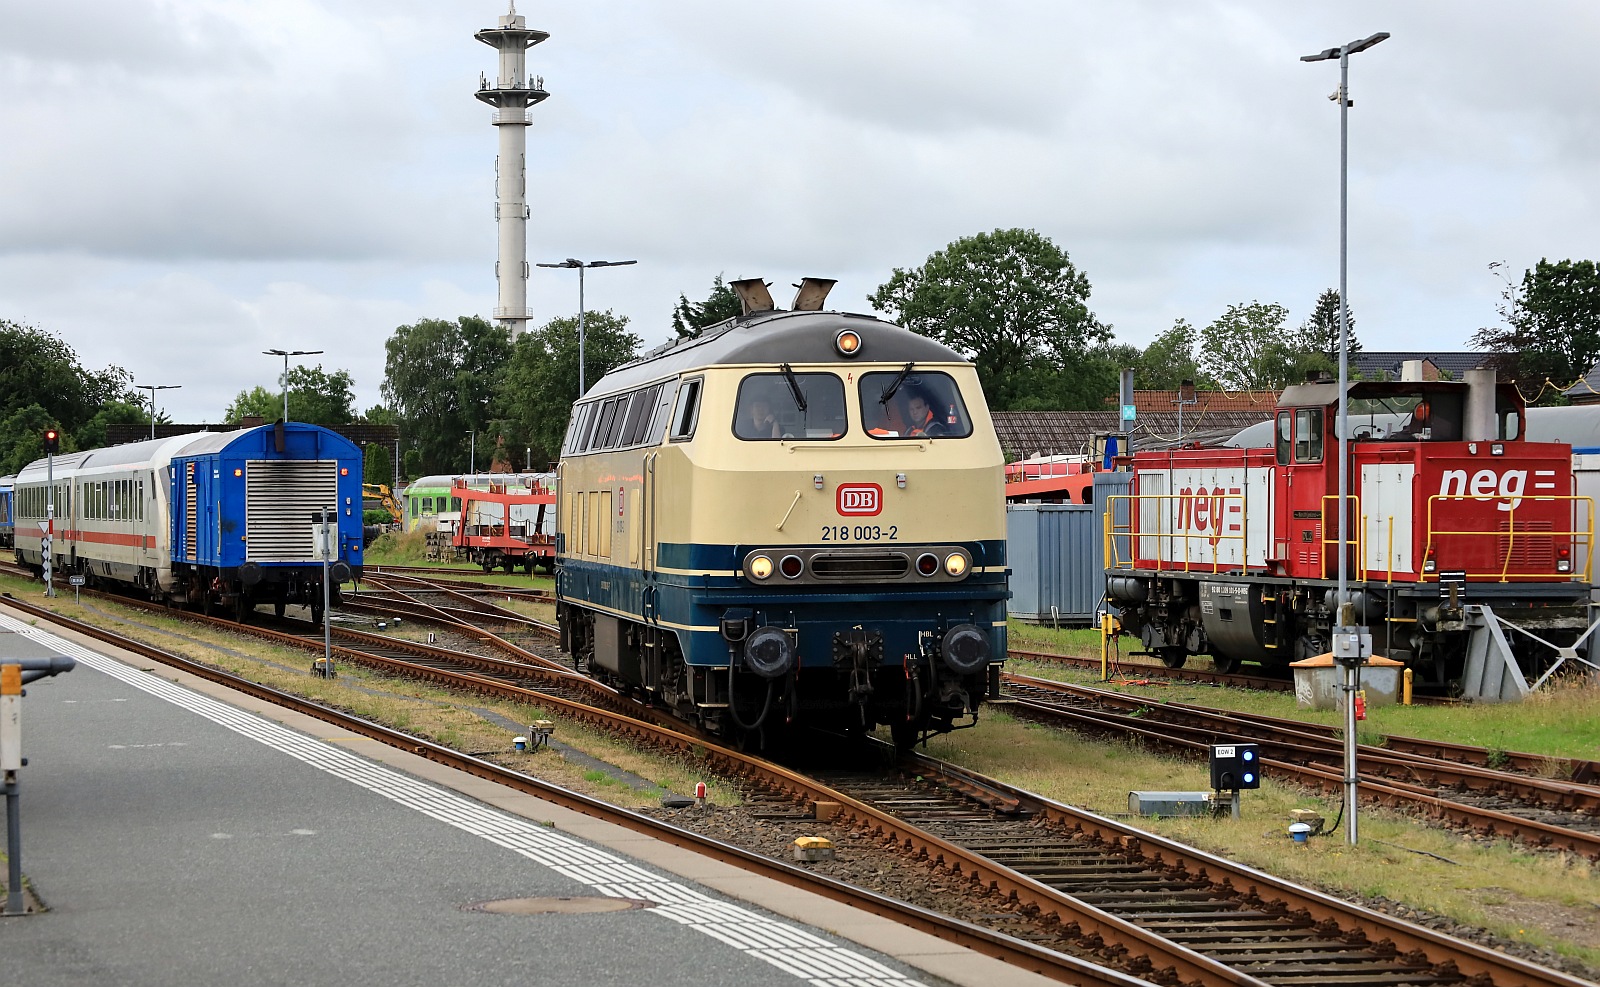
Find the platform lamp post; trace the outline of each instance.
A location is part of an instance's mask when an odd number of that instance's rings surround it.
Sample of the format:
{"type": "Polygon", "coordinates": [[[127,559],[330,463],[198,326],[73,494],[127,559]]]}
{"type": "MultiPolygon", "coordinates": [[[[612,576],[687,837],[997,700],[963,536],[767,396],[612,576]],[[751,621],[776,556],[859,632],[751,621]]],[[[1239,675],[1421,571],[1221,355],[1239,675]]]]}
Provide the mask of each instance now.
{"type": "Polygon", "coordinates": [[[156,417],[155,392],[159,390],[172,389],[179,389],[183,385],[134,385],[135,389],[140,389],[150,391],[151,414],[151,429],[150,438],[155,440],[156,417]]]}
{"type": "Polygon", "coordinates": [[[1183,433],[1183,407],[1197,405],[1198,401],[1195,385],[1192,380],[1185,379],[1180,382],[1179,397],[1172,402],[1177,408],[1177,437],[1181,444],[1183,433]]]}
{"type": "Polygon", "coordinates": [[[288,423],[287,376],[289,365],[289,358],[294,356],[311,355],[320,355],[325,351],[288,351],[280,349],[270,349],[262,353],[266,355],[282,356],[284,360],[284,372],[282,380],[283,400],[283,422],[288,423]]]}
{"type": "Polygon", "coordinates": [[[578,332],[579,346],[579,388],[578,395],[581,399],[586,389],[584,357],[585,351],[585,341],[584,324],[585,320],[584,297],[584,271],[589,268],[634,265],[636,260],[611,261],[599,260],[584,262],[574,258],[568,258],[564,261],[556,263],[539,263],[535,266],[542,268],[570,268],[577,269],[579,273],[579,298],[580,306],[578,332]]]}
{"type": "Polygon", "coordinates": [[[1349,96],[1348,73],[1349,57],[1390,38],[1389,32],[1379,32],[1363,39],[1300,58],[1304,63],[1338,59],[1340,64],[1340,87],[1332,97],[1340,104],[1340,344],[1338,390],[1338,426],[1339,450],[1338,507],[1339,516],[1337,588],[1338,617],[1333,632],[1333,656],[1344,669],[1345,806],[1347,842],[1353,846],[1358,843],[1357,806],[1358,788],[1355,696],[1359,685],[1359,666],[1372,650],[1369,629],[1355,625],[1355,607],[1348,594],[1349,461],[1348,456],[1348,356],[1349,322],[1347,282],[1348,142],[1348,109],[1354,104],[1349,96]]]}

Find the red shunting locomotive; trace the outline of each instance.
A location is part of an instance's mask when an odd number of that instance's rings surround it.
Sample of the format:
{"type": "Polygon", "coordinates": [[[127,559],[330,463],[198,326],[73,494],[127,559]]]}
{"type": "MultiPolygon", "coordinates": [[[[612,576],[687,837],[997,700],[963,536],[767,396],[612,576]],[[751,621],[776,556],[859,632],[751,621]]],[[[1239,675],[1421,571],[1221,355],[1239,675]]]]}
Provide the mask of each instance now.
{"type": "MultiPolygon", "coordinates": [[[[1590,498],[1574,496],[1570,445],[1525,441],[1525,406],[1513,385],[1496,383],[1492,371],[1472,371],[1465,382],[1354,382],[1348,388],[1347,575],[1358,622],[1371,627],[1374,652],[1408,663],[1424,684],[1448,687],[1462,676],[1470,630],[1468,606],[1487,605],[1496,617],[1568,646],[1588,627],[1593,510],[1590,498]]],[[[1272,446],[1234,449],[1183,448],[1136,453],[1127,460],[1134,475],[1131,495],[1107,502],[1107,598],[1121,613],[1121,626],[1171,667],[1181,667],[1191,654],[1210,654],[1219,670],[1234,671],[1245,661],[1276,667],[1329,651],[1338,605],[1339,505],[1338,384],[1310,383],[1288,387],[1279,398],[1272,446]]],[[[1518,659],[1530,672],[1545,658],[1536,642],[1511,634],[1518,659]]]]}

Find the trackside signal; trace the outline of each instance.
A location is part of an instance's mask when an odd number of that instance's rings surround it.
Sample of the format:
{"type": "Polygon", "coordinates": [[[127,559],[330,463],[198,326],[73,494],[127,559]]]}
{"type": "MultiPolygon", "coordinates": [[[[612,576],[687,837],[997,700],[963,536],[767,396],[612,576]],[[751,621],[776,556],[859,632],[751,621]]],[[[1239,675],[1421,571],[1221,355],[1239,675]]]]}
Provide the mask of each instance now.
{"type": "Polygon", "coordinates": [[[1212,745],[1210,760],[1210,778],[1213,791],[1231,791],[1260,788],[1260,764],[1259,745],[1254,744],[1212,745]]]}
{"type": "Polygon", "coordinates": [[[59,431],[54,428],[45,429],[44,436],[45,453],[53,455],[59,453],[59,431]]]}

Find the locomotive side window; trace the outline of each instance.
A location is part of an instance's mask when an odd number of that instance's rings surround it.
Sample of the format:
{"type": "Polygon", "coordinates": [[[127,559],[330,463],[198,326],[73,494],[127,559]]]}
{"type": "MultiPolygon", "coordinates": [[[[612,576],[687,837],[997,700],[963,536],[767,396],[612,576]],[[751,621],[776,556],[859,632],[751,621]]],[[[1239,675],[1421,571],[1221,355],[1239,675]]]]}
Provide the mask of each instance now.
{"type": "Polygon", "coordinates": [[[1292,445],[1292,427],[1293,417],[1291,412],[1284,411],[1277,414],[1276,440],[1276,461],[1278,465],[1289,465],[1292,445]]]}
{"type": "Polygon", "coordinates": [[[1296,411],[1295,429],[1294,458],[1296,463],[1307,463],[1320,462],[1323,457],[1323,411],[1319,409],[1300,409],[1296,411]]]}
{"type": "Polygon", "coordinates": [[[846,431],[846,420],[843,381],[832,373],[799,373],[788,371],[780,373],[751,373],[740,382],[733,431],[738,438],[751,441],[774,440],[833,440],[841,437],[846,431]]]}
{"type": "Polygon", "coordinates": [[[869,435],[878,439],[921,438],[963,438],[972,435],[972,424],[956,383],[948,374],[941,372],[913,372],[908,369],[903,371],[885,371],[864,374],[860,379],[859,396],[864,425],[869,435]]]}
{"type": "Polygon", "coordinates": [[[681,382],[678,391],[676,406],[670,438],[673,441],[682,441],[692,438],[697,424],[700,400],[700,393],[703,377],[681,382]]]}

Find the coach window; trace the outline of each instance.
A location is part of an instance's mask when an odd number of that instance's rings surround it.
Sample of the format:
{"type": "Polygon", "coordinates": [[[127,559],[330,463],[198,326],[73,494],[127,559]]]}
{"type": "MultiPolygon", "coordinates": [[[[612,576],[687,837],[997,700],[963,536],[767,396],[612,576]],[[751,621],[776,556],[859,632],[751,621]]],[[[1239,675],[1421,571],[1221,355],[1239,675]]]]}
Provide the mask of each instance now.
{"type": "Polygon", "coordinates": [[[752,441],[775,440],[831,440],[840,438],[847,431],[843,381],[832,373],[796,373],[786,369],[782,373],[751,373],[741,381],[736,407],[733,431],[738,438],[752,441]]]}
{"type": "Polygon", "coordinates": [[[681,383],[678,390],[676,405],[670,437],[671,441],[682,441],[692,438],[697,425],[700,402],[700,393],[704,378],[695,378],[681,383]]]}
{"type": "Polygon", "coordinates": [[[1323,456],[1323,411],[1319,409],[1298,409],[1295,414],[1295,463],[1321,462],[1323,456]]]}
{"type": "Polygon", "coordinates": [[[932,371],[914,371],[908,369],[864,374],[860,379],[859,396],[864,426],[868,434],[878,439],[963,438],[972,435],[972,424],[956,382],[947,373],[932,371]]]}

